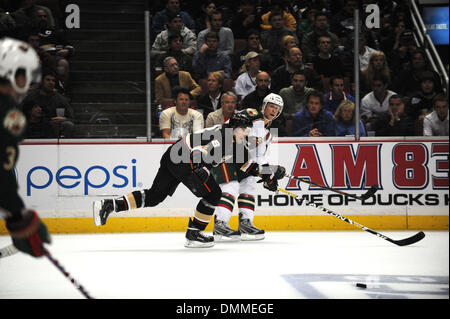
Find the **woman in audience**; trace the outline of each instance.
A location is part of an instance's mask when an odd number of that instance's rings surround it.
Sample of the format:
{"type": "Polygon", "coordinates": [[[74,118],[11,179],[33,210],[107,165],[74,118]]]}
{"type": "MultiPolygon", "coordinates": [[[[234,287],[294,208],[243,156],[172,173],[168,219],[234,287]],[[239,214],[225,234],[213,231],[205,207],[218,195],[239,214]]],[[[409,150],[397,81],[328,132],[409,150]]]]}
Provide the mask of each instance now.
{"type": "MultiPolygon", "coordinates": [[[[335,123],[336,136],[340,136],[355,135],[355,125],[354,121],[355,105],[352,101],[347,99],[342,101],[339,105],[334,115],[335,123]]],[[[360,136],[366,136],[365,129],[363,122],[360,119],[360,136]]]]}
{"type": "Polygon", "coordinates": [[[371,91],[373,79],[376,73],[382,73],[387,77],[388,81],[388,86],[392,85],[391,84],[391,72],[389,68],[385,54],[381,51],[376,51],[370,57],[368,66],[361,72],[361,90],[363,95],[371,91]]]}

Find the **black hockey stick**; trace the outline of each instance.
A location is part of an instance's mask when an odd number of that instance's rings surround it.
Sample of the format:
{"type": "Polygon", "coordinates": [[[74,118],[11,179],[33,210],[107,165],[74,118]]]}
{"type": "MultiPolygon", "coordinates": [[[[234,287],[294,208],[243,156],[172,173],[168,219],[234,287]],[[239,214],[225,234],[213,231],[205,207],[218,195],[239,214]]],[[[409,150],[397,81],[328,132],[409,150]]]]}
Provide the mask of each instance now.
{"type": "MultiPolygon", "coordinates": [[[[394,240],[380,233],[362,225],[336,213],[324,207],[312,202],[305,200],[306,204],[309,206],[315,207],[328,214],[357,227],[361,229],[386,240],[399,246],[405,246],[413,244],[419,241],[425,237],[425,235],[422,231],[410,237],[400,240],[394,240]]],[[[278,188],[278,190],[295,198],[298,198],[298,195],[281,188],[278,188]]]]}
{"type": "Polygon", "coordinates": [[[83,286],[74,279],[70,273],[66,271],[64,267],[60,264],[58,260],[53,257],[48,250],[45,249],[44,252],[45,256],[51,261],[71,283],[88,299],[94,299],[94,298],[90,296],[88,292],[85,290],[83,286]]]}
{"type": "Polygon", "coordinates": [[[287,174],[285,174],[285,177],[289,177],[288,178],[297,180],[325,189],[353,198],[360,200],[364,200],[367,199],[373,195],[374,195],[377,190],[378,189],[376,185],[372,185],[370,189],[365,193],[360,196],[353,194],[347,193],[343,191],[328,187],[328,186],[323,185],[313,182],[308,179],[298,177],[287,174]]]}
{"type": "Polygon", "coordinates": [[[2,258],[10,256],[18,252],[17,248],[12,244],[9,245],[5,247],[0,249],[0,258],[2,258]]]}

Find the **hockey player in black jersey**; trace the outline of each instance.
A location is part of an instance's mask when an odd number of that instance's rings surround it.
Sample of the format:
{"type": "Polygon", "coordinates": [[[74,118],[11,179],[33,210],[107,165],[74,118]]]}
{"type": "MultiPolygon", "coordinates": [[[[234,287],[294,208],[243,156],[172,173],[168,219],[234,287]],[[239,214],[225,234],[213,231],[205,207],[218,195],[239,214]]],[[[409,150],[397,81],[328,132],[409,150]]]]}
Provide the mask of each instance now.
{"type": "Polygon", "coordinates": [[[127,195],[114,199],[107,199],[94,202],[93,209],[94,223],[98,226],[105,224],[110,213],[130,210],[142,207],[154,207],[173,194],[180,183],[184,184],[195,195],[201,198],[196,207],[194,217],[189,219],[186,235],[186,247],[210,247],[214,245],[214,237],[206,235],[202,232],[208,224],[222,195],[222,191],[216,181],[210,174],[210,169],[227,160],[231,160],[235,163],[247,164],[248,158],[245,145],[247,136],[253,123],[245,112],[235,113],[227,124],[214,126],[197,133],[187,135],[172,145],[162,156],[159,169],[154,180],[151,188],[133,192],[127,195]]]}
{"type": "Polygon", "coordinates": [[[22,112],[16,108],[17,103],[28,90],[31,83],[40,81],[40,74],[39,59],[33,48],[24,42],[9,38],[1,38],[0,43],[0,161],[0,217],[6,219],[6,228],[10,232],[14,246],[19,250],[35,257],[43,256],[44,252],[43,243],[50,243],[50,236],[45,225],[40,219],[36,212],[26,208],[17,191],[17,183],[14,173],[14,169],[18,156],[18,145],[23,138],[26,128],[26,119],[22,112]]]}

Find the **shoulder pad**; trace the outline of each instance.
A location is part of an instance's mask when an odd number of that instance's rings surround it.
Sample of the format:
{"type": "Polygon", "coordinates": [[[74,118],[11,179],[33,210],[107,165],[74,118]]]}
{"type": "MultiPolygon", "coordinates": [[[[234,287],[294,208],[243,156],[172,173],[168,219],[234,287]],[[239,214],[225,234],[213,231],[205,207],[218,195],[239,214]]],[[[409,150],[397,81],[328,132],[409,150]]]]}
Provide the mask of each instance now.
{"type": "Polygon", "coordinates": [[[254,108],[248,108],[241,111],[242,112],[243,112],[253,121],[260,119],[263,119],[263,117],[262,113],[258,110],[254,108]]]}

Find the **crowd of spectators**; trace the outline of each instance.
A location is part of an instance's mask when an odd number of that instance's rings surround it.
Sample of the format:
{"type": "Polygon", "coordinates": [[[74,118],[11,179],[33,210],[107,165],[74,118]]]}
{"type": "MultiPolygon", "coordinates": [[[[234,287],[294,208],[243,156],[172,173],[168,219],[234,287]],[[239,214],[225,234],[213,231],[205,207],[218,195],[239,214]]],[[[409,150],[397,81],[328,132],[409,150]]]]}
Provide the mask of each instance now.
{"type": "Polygon", "coordinates": [[[26,42],[35,49],[40,59],[42,72],[40,83],[32,83],[30,89],[19,106],[27,117],[28,125],[26,138],[48,138],[73,137],[75,128],[74,113],[70,103],[70,60],[76,49],[66,40],[64,23],[60,6],[60,1],[56,0],[41,1],[37,0],[0,0],[0,37],[8,36],[26,42]]]}
{"type": "MultiPolygon", "coordinates": [[[[329,1],[240,0],[232,1],[204,1],[200,8],[181,7],[184,3],[179,0],[166,0],[159,4],[165,7],[157,12],[153,21],[153,29],[160,25],[161,15],[166,14],[167,28],[154,35],[154,47],[163,32],[174,34],[180,32],[170,31],[170,20],[173,14],[184,21],[183,28],[187,28],[196,35],[196,51],[188,54],[192,57],[191,74],[194,82],[203,83],[199,98],[193,98],[191,108],[199,110],[206,121],[210,114],[215,114],[215,118],[227,119],[220,110],[224,96],[235,100],[235,109],[259,108],[264,97],[270,93],[280,94],[284,102],[283,115],[271,126],[279,128],[278,136],[342,136],[355,135],[355,92],[353,62],[353,17],[355,8],[360,5],[361,20],[364,21],[364,1],[347,0],[329,1]],[[225,88],[224,80],[232,82],[225,88]]],[[[378,2],[380,7],[381,29],[367,29],[362,22],[359,37],[360,120],[359,131],[361,136],[407,136],[442,135],[448,122],[448,106],[440,77],[429,65],[423,51],[415,45],[411,30],[412,24],[407,14],[408,10],[402,3],[391,1],[378,2]]],[[[162,55],[156,49],[152,49],[152,56],[162,55]]],[[[166,44],[166,52],[172,45],[166,44]]]]}
{"type": "MultiPolygon", "coordinates": [[[[285,104],[284,112],[272,126],[279,129],[278,136],[338,136],[354,134],[355,90],[353,63],[354,9],[360,5],[360,20],[364,22],[366,1],[346,0],[291,0],[257,0],[204,1],[192,7],[188,1],[174,0],[151,1],[151,58],[154,99],[152,107],[155,115],[167,109],[182,119],[186,114],[177,114],[178,109],[183,110],[186,103],[203,117],[202,127],[210,113],[216,113],[221,107],[224,94],[233,93],[237,110],[248,107],[259,108],[264,97],[270,93],[281,94],[285,104]],[[177,108],[179,88],[185,88],[189,93],[181,108],[177,108]]],[[[394,135],[431,135],[444,132],[443,127],[448,126],[448,102],[442,106],[443,86],[440,76],[430,67],[425,52],[415,44],[407,7],[401,2],[386,0],[377,2],[380,8],[381,28],[369,29],[362,22],[359,37],[360,107],[361,135],[389,136],[394,135]]],[[[41,3],[60,3],[56,0],[39,1],[35,0],[0,0],[0,32],[28,42],[40,55],[44,74],[54,78],[53,92],[59,96],[44,104],[42,83],[27,99],[27,115],[32,123],[47,123],[38,125],[29,133],[34,137],[48,135],[48,124],[54,129],[53,135],[70,137],[73,132],[73,113],[67,88],[70,84],[70,59],[76,50],[65,39],[61,16],[41,3]],[[63,119],[57,119],[56,109],[65,108],[63,119]],[[43,118],[37,122],[36,116],[43,118]]],[[[159,119],[160,136],[164,136],[163,120],[159,119]]]]}

